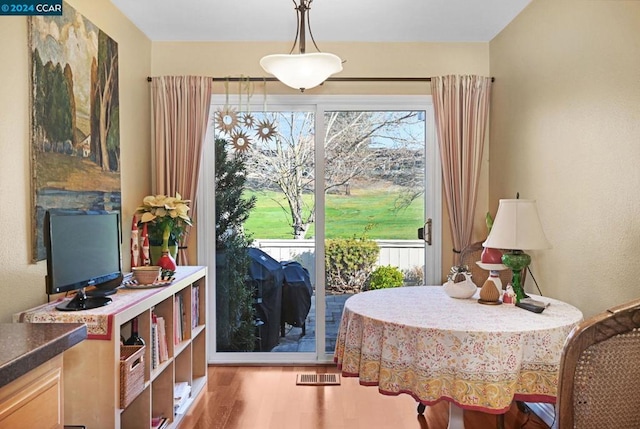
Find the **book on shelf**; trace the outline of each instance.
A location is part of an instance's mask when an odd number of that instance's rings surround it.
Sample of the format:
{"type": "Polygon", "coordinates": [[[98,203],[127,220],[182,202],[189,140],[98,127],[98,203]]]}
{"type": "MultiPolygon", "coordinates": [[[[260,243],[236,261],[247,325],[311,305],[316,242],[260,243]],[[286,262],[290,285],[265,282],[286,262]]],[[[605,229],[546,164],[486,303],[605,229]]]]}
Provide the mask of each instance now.
{"type": "Polygon", "coordinates": [[[151,330],[151,356],[152,370],[158,367],[160,363],[159,348],[159,337],[157,320],[157,316],[153,311],[151,314],[152,319],[151,330]]]}
{"type": "Polygon", "coordinates": [[[162,429],[168,427],[169,421],[167,418],[163,417],[153,417],[151,421],[151,429],[162,429]]]}
{"type": "Polygon", "coordinates": [[[180,340],[179,327],[179,317],[180,319],[178,308],[179,310],[179,294],[174,297],[174,307],[173,318],[174,316],[173,325],[173,329],[174,343],[175,345],[179,344],[180,340]]]}
{"type": "Polygon", "coordinates": [[[184,340],[187,333],[188,322],[187,321],[187,308],[185,308],[184,302],[181,295],[181,307],[180,305],[181,313],[182,333],[182,340],[184,340]]]}
{"type": "Polygon", "coordinates": [[[176,295],[175,298],[174,326],[174,344],[178,344],[184,340],[185,324],[185,315],[184,304],[183,300],[182,295],[176,295]]]}
{"type": "Polygon", "coordinates": [[[175,408],[174,414],[176,415],[180,415],[185,414],[191,404],[193,398],[187,397],[181,405],[175,408]]]}
{"type": "Polygon", "coordinates": [[[164,317],[158,316],[157,317],[158,345],[158,351],[159,363],[165,362],[169,358],[168,353],[168,349],[166,331],[166,323],[164,317]]]}
{"type": "Polygon", "coordinates": [[[176,382],[174,385],[174,414],[183,414],[188,405],[191,391],[191,386],[186,382],[176,382]]]}
{"type": "Polygon", "coordinates": [[[194,329],[199,325],[199,287],[193,287],[192,292],[192,309],[191,328],[194,329]]]}

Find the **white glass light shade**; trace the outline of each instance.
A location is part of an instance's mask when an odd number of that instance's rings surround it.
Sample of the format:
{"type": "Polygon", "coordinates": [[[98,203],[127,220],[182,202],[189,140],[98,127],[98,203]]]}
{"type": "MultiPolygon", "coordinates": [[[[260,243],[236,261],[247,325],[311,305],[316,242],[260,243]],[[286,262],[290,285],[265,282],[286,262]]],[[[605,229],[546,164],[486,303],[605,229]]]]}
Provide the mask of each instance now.
{"type": "Polygon", "coordinates": [[[273,75],[284,84],[292,88],[302,90],[315,87],[319,85],[327,79],[331,75],[342,71],[342,62],[340,58],[333,53],[316,53],[294,54],[277,54],[265,56],[260,60],[260,64],[266,72],[273,75]]]}
{"type": "Polygon", "coordinates": [[[483,245],[485,247],[498,249],[517,250],[524,250],[547,249],[551,247],[544,233],[539,217],[535,200],[509,199],[501,199],[491,231],[483,245]]]}

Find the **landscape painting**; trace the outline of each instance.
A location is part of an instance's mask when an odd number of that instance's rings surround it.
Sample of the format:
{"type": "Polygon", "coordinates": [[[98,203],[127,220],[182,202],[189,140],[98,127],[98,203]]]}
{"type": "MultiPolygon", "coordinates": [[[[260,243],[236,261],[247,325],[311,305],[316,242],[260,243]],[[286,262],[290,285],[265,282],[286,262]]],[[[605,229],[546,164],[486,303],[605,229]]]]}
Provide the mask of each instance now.
{"type": "Polygon", "coordinates": [[[48,209],[99,210],[121,210],[119,111],[118,57],[118,44],[91,22],[66,3],[63,3],[63,16],[33,16],[28,18],[29,47],[31,71],[30,101],[31,115],[30,139],[32,159],[32,185],[33,263],[46,258],[43,236],[44,215],[48,209]]]}

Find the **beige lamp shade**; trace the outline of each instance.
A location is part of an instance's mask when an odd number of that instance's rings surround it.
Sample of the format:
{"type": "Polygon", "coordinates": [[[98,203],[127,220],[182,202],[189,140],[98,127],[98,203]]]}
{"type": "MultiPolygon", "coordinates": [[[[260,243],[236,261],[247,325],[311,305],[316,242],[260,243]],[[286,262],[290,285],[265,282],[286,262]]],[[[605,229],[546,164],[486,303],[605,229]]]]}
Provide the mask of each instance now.
{"type": "Polygon", "coordinates": [[[536,201],[534,200],[516,199],[500,199],[499,205],[491,231],[483,245],[485,247],[498,249],[517,250],[527,250],[545,249],[552,248],[545,235],[539,218],[536,201]]]}
{"type": "Polygon", "coordinates": [[[260,64],[265,71],[273,75],[280,81],[291,88],[303,90],[315,87],[322,83],[333,74],[340,72],[343,68],[341,59],[334,54],[317,52],[319,53],[287,54],[277,54],[265,56],[260,60],[260,64]]]}

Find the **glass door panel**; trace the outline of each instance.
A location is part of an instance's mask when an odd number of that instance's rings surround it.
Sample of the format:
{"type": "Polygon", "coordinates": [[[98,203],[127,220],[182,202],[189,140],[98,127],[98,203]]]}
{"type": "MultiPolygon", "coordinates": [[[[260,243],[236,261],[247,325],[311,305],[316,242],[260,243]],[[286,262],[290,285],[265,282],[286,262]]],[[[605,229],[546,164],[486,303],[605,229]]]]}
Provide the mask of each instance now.
{"type": "MultiPolygon", "coordinates": [[[[217,322],[217,351],[224,352],[242,351],[265,352],[300,352],[315,353],[315,298],[314,294],[315,278],[314,222],[315,212],[314,189],[315,185],[314,144],[315,112],[299,110],[271,110],[256,112],[236,112],[231,109],[219,108],[215,113],[215,137],[226,141],[225,152],[228,159],[244,163],[246,179],[243,194],[245,201],[253,199],[256,204],[241,228],[250,240],[249,267],[246,284],[252,291],[255,344],[253,348],[239,349],[229,336],[238,324],[239,304],[226,285],[231,282],[219,276],[216,308],[217,322]]],[[[230,267],[229,261],[224,261],[215,268],[222,273],[230,267]]]]}
{"type": "Polygon", "coordinates": [[[366,290],[424,283],[425,257],[424,241],[417,240],[416,229],[423,225],[425,217],[425,175],[426,171],[425,150],[425,111],[363,110],[333,110],[324,112],[325,134],[325,257],[326,261],[325,286],[326,337],[325,353],[333,353],[344,302],[348,297],[366,290]]]}

